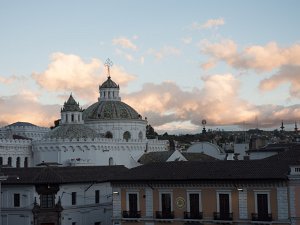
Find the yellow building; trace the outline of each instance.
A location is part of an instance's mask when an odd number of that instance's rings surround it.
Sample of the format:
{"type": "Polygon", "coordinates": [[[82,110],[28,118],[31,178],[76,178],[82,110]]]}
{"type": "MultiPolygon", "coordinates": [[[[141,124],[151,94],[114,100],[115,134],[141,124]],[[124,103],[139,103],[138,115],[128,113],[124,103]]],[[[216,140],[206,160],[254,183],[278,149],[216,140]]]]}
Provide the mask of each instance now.
{"type": "Polygon", "coordinates": [[[295,172],[299,168],[299,173],[292,173],[293,180],[292,184],[297,187],[290,188],[290,177],[289,173],[291,161],[282,160],[276,159],[245,161],[221,161],[199,162],[184,161],[178,162],[156,163],[146,165],[131,169],[112,182],[113,194],[113,224],[135,225],[139,224],[148,225],[160,224],[170,222],[174,225],[185,224],[250,224],[254,223],[265,224],[300,224],[297,219],[299,215],[297,208],[300,200],[293,200],[293,196],[299,196],[300,185],[295,180],[300,178],[300,168],[299,163],[293,167],[295,172]]]}

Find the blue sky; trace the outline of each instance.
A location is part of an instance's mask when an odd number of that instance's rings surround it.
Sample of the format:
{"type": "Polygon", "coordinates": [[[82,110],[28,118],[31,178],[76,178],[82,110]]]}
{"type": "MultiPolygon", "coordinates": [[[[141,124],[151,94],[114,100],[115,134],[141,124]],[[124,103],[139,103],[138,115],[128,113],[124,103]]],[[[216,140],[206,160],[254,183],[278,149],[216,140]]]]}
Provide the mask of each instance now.
{"type": "Polygon", "coordinates": [[[103,64],[108,57],[114,62],[112,69],[112,79],[121,85],[121,99],[132,106],[144,116],[148,117],[149,122],[159,131],[197,132],[202,129],[201,120],[206,118],[208,126],[214,128],[224,126],[242,130],[245,124],[250,128],[258,123],[260,128],[278,128],[282,120],[292,124],[300,120],[300,99],[300,30],[299,1],[133,1],[0,1],[0,123],[3,125],[17,121],[26,121],[45,126],[52,125],[54,119],[59,118],[59,109],[70,93],[85,107],[98,100],[98,85],[105,81],[106,75],[103,64]]]}

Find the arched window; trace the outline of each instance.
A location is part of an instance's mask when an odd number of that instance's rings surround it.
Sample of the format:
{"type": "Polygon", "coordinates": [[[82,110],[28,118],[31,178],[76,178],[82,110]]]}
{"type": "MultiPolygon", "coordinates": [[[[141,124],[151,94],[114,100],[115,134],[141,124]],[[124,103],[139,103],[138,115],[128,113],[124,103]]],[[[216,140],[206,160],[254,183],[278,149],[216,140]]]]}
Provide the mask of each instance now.
{"type": "Polygon", "coordinates": [[[141,130],[138,135],[138,137],[141,141],[143,138],[143,134],[141,130]]]}
{"type": "Polygon", "coordinates": [[[125,131],[127,132],[124,132],[123,136],[123,140],[124,138],[127,142],[131,137],[131,135],[129,131],[125,131]]]}
{"type": "Polygon", "coordinates": [[[25,157],[24,162],[24,167],[27,168],[28,166],[28,157],[25,157]]]}
{"type": "Polygon", "coordinates": [[[12,158],[10,157],[8,157],[8,166],[12,166],[12,158]]]}
{"type": "Polygon", "coordinates": [[[20,157],[17,157],[16,162],[16,167],[19,168],[20,166],[20,157]]]}
{"type": "Polygon", "coordinates": [[[3,157],[0,157],[0,166],[3,165],[3,157]]]}
{"type": "Polygon", "coordinates": [[[109,131],[107,133],[106,131],[105,138],[111,138],[109,139],[113,138],[113,134],[109,131]]]}
{"type": "Polygon", "coordinates": [[[110,167],[112,165],[114,165],[114,161],[112,157],[110,157],[109,159],[109,163],[110,167]]]}
{"type": "Polygon", "coordinates": [[[71,121],[74,122],[74,114],[72,114],[71,117],[71,121]]]}
{"type": "Polygon", "coordinates": [[[78,122],[80,122],[80,115],[78,115],[78,122]]]}

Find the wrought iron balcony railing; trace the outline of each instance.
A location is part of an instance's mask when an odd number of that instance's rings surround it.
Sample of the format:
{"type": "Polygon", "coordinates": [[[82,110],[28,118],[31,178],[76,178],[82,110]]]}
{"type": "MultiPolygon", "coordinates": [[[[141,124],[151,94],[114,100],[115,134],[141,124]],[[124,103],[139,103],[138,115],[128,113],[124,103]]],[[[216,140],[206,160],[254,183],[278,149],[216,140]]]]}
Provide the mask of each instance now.
{"type": "Polygon", "coordinates": [[[139,211],[123,211],[123,218],[140,218],[141,216],[141,212],[139,211]]]}
{"type": "Polygon", "coordinates": [[[156,218],[159,219],[174,219],[174,212],[172,211],[156,211],[156,218]]]}
{"type": "Polygon", "coordinates": [[[266,213],[253,213],[251,214],[252,218],[252,221],[272,221],[272,214],[266,213]]]}
{"type": "Polygon", "coordinates": [[[185,210],[184,215],[184,219],[202,219],[203,217],[203,213],[201,212],[186,212],[185,210]]]}
{"type": "Polygon", "coordinates": [[[214,220],[232,220],[233,218],[233,213],[226,213],[214,212],[213,214],[214,220]]]}

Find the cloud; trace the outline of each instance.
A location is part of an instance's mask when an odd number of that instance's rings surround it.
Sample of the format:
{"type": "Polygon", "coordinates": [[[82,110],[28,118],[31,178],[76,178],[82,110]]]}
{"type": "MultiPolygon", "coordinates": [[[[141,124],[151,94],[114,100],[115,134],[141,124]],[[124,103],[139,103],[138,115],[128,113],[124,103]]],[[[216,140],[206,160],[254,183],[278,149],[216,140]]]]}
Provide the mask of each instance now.
{"type": "Polygon", "coordinates": [[[273,75],[269,78],[265,79],[260,83],[259,88],[260,90],[265,91],[270,91],[275,89],[279,86],[285,83],[286,83],[290,84],[289,91],[291,97],[300,99],[300,66],[283,66],[277,73],[273,75]]]}
{"type": "Polygon", "coordinates": [[[288,47],[279,47],[276,42],[271,42],[263,46],[255,45],[247,47],[240,51],[237,50],[237,46],[235,42],[231,40],[223,40],[218,43],[212,43],[206,40],[199,43],[200,49],[201,47],[201,52],[211,57],[210,61],[223,61],[233,67],[237,69],[249,69],[254,70],[257,72],[266,72],[271,71],[285,65],[300,65],[300,44],[295,44],[288,47]]]}
{"type": "Polygon", "coordinates": [[[276,127],[283,120],[295,121],[299,120],[300,114],[300,105],[287,106],[273,105],[255,105],[251,104],[245,100],[239,98],[240,82],[231,74],[216,74],[203,78],[203,88],[194,88],[190,91],[184,91],[176,84],[172,82],[164,82],[160,84],[146,83],[140,91],[123,96],[123,100],[134,108],[142,115],[147,117],[150,124],[155,127],[158,131],[170,131],[176,127],[176,131],[189,129],[190,132],[197,132],[202,126],[202,120],[206,119],[209,126],[221,126],[234,125],[241,126],[244,124],[250,124],[249,128],[256,128],[255,118],[260,119],[260,128],[265,128],[276,127]]]}
{"type": "Polygon", "coordinates": [[[170,46],[165,46],[161,49],[159,50],[151,49],[147,50],[148,54],[155,56],[156,59],[160,60],[166,57],[174,55],[177,56],[181,54],[180,50],[174,47],[170,46]]]}
{"type": "MultiPolygon", "coordinates": [[[[72,92],[78,97],[90,101],[94,101],[98,96],[98,85],[106,80],[106,72],[104,67],[104,63],[98,59],[93,59],[88,63],[84,62],[79,56],[57,52],[52,54],[50,63],[45,71],[38,73],[33,73],[32,77],[41,88],[47,91],[54,92],[58,94],[64,93],[68,92],[68,93],[72,92]]],[[[124,87],[126,87],[128,83],[136,77],[128,73],[121,67],[114,65],[111,69],[111,75],[114,81],[124,87]]]]}
{"type": "Polygon", "coordinates": [[[134,107],[143,115],[147,116],[154,126],[160,126],[166,123],[177,122],[190,121],[195,125],[201,125],[201,121],[205,118],[212,124],[228,124],[249,119],[254,117],[256,113],[255,108],[251,106],[246,102],[241,100],[236,97],[238,95],[237,91],[239,87],[239,82],[230,74],[226,74],[224,75],[215,75],[207,77],[203,79],[204,87],[202,90],[195,88],[191,92],[183,91],[174,82],[165,82],[159,85],[151,84],[145,84],[140,92],[133,93],[124,97],[125,101],[134,107]],[[232,109],[235,109],[235,117],[232,116],[232,109]]]}
{"type": "Polygon", "coordinates": [[[187,45],[191,43],[192,43],[192,37],[184,37],[186,38],[182,38],[182,42],[187,45]]]}
{"type": "Polygon", "coordinates": [[[124,57],[126,60],[131,62],[135,61],[135,57],[134,59],[133,55],[127,53],[119,49],[117,49],[115,50],[117,55],[124,57]]]}
{"type": "Polygon", "coordinates": [[[225,24],[225,22],[223,18],[220,18],[216,19],[210,19],[205,22],[202,26],[202,27],[207,29],[220,26],[225,24]]]}
{"type": "Polygon", "coordinates": [[[204,23],[193,22],[190,26],[191,31],[192,30],[196,30],[207,29],[216,28],[225,24],[225,20],[222,18],[219,18],[215,19],[210,19],[208,20],[204,23]]]}
{"type": "Polygon", "coordinates": [[[42,104],[37,101],[36,94],[29,92],[31,91],[26,91],[16,95],[8,96],[4,96],[0,97],[0,122],[1,126],[13,123],[17,121],[29,122],[40,126],[44,126],[48,127],[53,125],[53,121],[60,118],[59,111],[61,105],[46,105],[42,104]]]}
{"type": "Polygon", "coordinates": [[[14,75],[6,77],[7,76],[1,76],[0,74],[0,83],[5,84],[11,84],[15,82],[22,81],[22,82],[27,80],[29,79],[24,76],[18,76],[14,75]]]}
{"type": "MultiPolygon", "coordinates": [[[[120,38],[116,38],[112,40],[113,45],[116,45],[121,47],[125,49],[130,49],[135,51],[137,50],[137,46],[131,41],[127,38],[123,37],[118,37],[120,38]]],[[[137,39],[137,36],[134,36],[134,39],[137,39]]]]}

